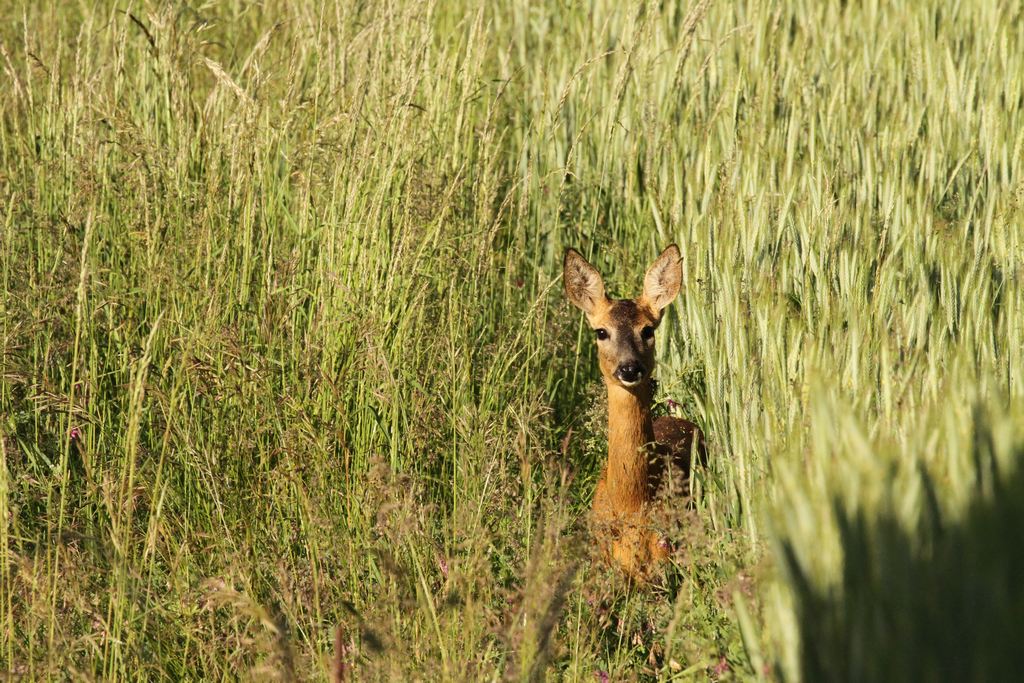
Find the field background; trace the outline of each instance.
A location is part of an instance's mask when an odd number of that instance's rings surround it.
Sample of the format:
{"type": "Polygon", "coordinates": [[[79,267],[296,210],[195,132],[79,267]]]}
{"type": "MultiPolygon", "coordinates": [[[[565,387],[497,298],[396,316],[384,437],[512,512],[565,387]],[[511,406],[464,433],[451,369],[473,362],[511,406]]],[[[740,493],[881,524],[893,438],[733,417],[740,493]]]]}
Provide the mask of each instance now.
{"type": "Polygon", "coordinates": [[[0,670],[29,680],[326,679],[338,634],[344,676],[356,680],[1009,680],[1023,669],[1024,577],[1024,404],[1024,11],[1018,2],[550,2],[10,2],[0,8],[0,670]],[[671,241],[684,252],[684,288],[658,333],[661,392],[707,431],[711,462],[696,475],[694,503],[671,516],[680,549],[658,587],[636,589],[591,560],[585,517],[604,451],[604,405],[589,331],[561,294],[561,252],[575,245],[603,272],[613,294],[636,296],[645,267],[671,241]]]}

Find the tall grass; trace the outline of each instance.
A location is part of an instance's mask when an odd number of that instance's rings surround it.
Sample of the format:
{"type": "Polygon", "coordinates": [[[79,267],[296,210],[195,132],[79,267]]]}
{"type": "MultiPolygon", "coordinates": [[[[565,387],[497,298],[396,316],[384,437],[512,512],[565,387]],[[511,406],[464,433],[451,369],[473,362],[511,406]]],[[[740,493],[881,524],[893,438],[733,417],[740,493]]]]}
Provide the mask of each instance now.
{"type": "MultiPolygon", "coordinates": [[[[924,589],[975,590],[997,624],[1021,623],[1019,589],[988,585],[1018,561],[1019,520],[985,510],[1014,510],[1023,411],[1024,13],[1013,3],[664,2],[627,4],[230,2],[216,3],[9,3],[0,7],[0,227],[0,450],[0,669],[32,679],[326,678],[337,638],[341,667],[351,679],[851,679],[921,664],[922,676],[942,677],[950,635],[921,638],[887,670],[861,666],[866,655],[919,626],[963,617],[966,599],[930,600],[924,589]],[[694,481],[694,505],[673,518],[681,549],[659,587],[635,588],[590,559],[585,515],[604,452],[603,407],[589,334],[560,294],[560,256],[566,245],[583,249],[618,295],[634,296],[648,261],[672,240],[684,251],[684,291],[659,333],[660,385],[709,436],[710,462],[694,481]],[[948,563],[919,585],[906,569],[968,553],[962,582],[948,581],[948,563]],[[993,463],[1007,485],[993,488],[979,462],[993,463]]],[[[995,644],[960,671],[990,681],[1015,662],[995,644]]]]}

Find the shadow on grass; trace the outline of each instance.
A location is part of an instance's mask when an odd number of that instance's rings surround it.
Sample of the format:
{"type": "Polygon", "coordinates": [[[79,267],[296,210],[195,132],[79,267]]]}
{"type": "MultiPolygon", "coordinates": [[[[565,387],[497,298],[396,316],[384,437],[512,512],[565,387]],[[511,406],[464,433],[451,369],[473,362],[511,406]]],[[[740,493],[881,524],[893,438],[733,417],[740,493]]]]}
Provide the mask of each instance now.
{"type": "Polygon", "coordinates": [[[994,456],[990,434],[981,427],[975,440],[977,495],[960,520],[943,520],[933,479],[921,471],[927,501],[917,529],[911,532],[890,515],[870,522],[863,513],[851,514],[836,506],[844,557],[842,584],[824,594],[812,585],[790,544],[784,546],[785,560],[797,598],[802,650],[800,662],[804,681],[1017,681],[1024,666],[1021,630],[1024,626],[1024,466],[1024,446],[1013,450],[1014,472],[1001,472],[994,456]]]}

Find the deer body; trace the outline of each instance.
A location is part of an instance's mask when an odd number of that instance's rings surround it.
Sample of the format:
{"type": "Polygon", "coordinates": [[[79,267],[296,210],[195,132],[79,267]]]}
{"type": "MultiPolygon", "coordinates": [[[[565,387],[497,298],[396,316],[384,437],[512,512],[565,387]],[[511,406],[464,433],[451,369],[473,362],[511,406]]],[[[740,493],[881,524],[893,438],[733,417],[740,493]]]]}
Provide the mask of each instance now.
{"type": "Polygon", "coordinates": [[[702,439],[698,428],[688,421],[667,417],[651,420],[653,389],[651,375],[654,365],[654,331],[660,322],[663,310],[676,297],[682,276],[678,250],[673,244],[661,254],[645,275],[644,294],[634,300],[612,300],[605,296],[602,278],[579,253],[571,249],[566,252],[564,270],[566,292],[570,300],[584,311],[597,337],[600,367],[608,392],[608,458],[594,494],[592,513],[596,535],[606,558],[634,577],[645,578],[653,568],[669,555],[669,545],[651,525],[650,515],[656,492],[663,487],[669,467],[677,468],[682,479],[688,477],[691,451],[695,440],[702,449],[702,439]]]}

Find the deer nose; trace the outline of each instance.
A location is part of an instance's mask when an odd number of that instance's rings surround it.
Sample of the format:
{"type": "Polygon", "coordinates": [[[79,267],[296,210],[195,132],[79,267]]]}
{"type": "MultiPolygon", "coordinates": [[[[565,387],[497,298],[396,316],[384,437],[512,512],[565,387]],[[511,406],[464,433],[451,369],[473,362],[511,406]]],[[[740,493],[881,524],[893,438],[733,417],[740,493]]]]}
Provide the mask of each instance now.
{"type": "Polygon", "coordinates": [[[615,376],[621,381],[628,384],[634,383],[640,380],[644,374],[644,369],[642,365],[634,361],[620,364],[615,372],[615,376]]]}

